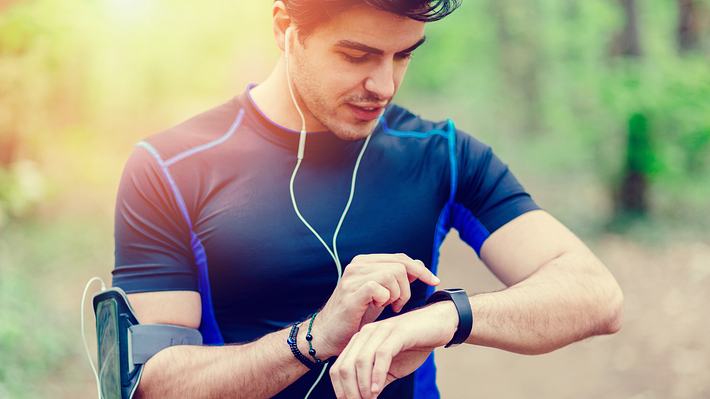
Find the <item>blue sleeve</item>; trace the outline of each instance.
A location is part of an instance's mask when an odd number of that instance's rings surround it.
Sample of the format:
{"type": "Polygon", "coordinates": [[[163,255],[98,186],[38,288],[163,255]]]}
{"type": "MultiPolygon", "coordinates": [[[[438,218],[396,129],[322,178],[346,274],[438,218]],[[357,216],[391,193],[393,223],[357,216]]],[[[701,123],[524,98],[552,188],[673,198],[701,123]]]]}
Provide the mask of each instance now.
{"type": "Polygon", "coordinates": [[[118,190],[115,212],[115,264],[113,272],[113,285],[120,287],[127,292],[135,292],[181,290],[197,290],[196,272],[194,266],[194,259],[190,244],[189,227],[181,213],[171,186],[159,160],[149,153],[146,148],[136,147],[125,166],[118,190]]]}
{"type": "Polygon", "coordinates": [[[526,212],[540,208],[517,180],[507,165],[496,156],[490,147],[467,133],[456,130],[455,135],[456,186],[451,216],[452,226],[458,230],[461,238],[477,251],[479,257],[481,247],[489,235],[508,222],[526,212]]]}

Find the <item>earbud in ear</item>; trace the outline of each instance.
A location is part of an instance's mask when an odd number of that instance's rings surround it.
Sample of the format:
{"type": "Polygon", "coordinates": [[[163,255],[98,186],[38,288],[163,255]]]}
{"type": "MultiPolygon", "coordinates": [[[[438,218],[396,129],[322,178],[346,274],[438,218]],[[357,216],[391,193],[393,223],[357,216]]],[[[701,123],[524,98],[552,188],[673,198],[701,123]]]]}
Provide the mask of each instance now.
{"type": "Polygon", "coordinates": [[[290,37],[292,33],[292,29],[293,29],[292,25],[289,25],[286,30],[285,33],[285,57],[288,58],[290,39],[290,37]]]}

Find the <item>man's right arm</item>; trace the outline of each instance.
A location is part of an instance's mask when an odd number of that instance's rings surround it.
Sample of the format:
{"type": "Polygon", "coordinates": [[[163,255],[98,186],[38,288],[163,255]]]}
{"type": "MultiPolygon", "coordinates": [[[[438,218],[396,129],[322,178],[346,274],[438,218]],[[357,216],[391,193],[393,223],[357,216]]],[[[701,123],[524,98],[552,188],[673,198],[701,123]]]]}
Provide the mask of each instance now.
{"type": "MultiPolygon", "coordinates": [[[[116,254],[112,285],[124,288],[139,321],[143,324],[163,323],[198,328],[201,320],[201,304],[193,262],[193,253],[189,243],[190,229],[182,214],[158,156],[151,155],[149,149],[158,150],[146,143],[133,151],[125,167],[116,201],[115,226],[116,254]]],[[[272,397],[308,371],[292,354],[286,342],[289,330],[281,330],[244,345],[214,346],[178,346],[166,348],[158,353],[145,364],[137,392],[139,398],[168,398],[179,397],[202,398],[231,397],[272,397]]],[[[299,348],[307,357],[306,330],[301,327],[298,338],[299,348]]],[[[319,335],[314,334],[314,347],[318,349],[320,358],[328,352],[316,344],[319,335]]]]}
{"type": "MultiPolygon", "coordinates": [[[[139,321],[144,324],[162,323],[198,328],[201,318],[201,303],[193,252],[189,237],[194,234],[185,218],[168,172],[154,147],[145,143],[134,151],[126,164],[117,196],[115,220],[115,265],[112,284],[125,290],[139,321]]],[[[288,328],[267,335],[250,343],[217,347],[203,346],[177,346],[163,349],[146,363],[137,393],[142,398],[187,397],[272,397],[308,371],[292,354],[286,342],[288,328]]],[[[377,319],[385,307],[391,305],[395,312],[401,311],[411,296],[410,283],[418,279],[432,286],[440,283],[423,262],[400,254],[363,254],[355,256],[345,268],[331,296],[317,315],[313,324],[313,345],[320,359],[337,356],[362,326],[377,319]]],[[[306,328],[300,328],[297,342],[301,352],[307,354],[306,328]]]]}
{"type": "MultiPolygon", "coordinates": [[[[146,363],[137,393],[139,398],[189,397],[196,398],[235,397],[272,397],[306,373],[309,369],[293,356],[286,342],[290,327],[245,344],[222,346],[173,346],[160,351],[146,363]]],[[[369,254],[356,256],[347,266],[333,293],[315,318],[313,325],[313,343],[321,360],[337,356],[363,325],[377,319],[385,307],[391,304],[395,312],[400,312],[411,296],[409,284],[418,279],[434,287],[440,282],[423,263],[404,254],[369,254]]],[[[128,298],[140,324],[169,324],[198,328],[201,318],[201,306],[200,293],[193,291],[151,291],[129,294],[128,298]]],[[[300,328],[297,340],[299,350],[304,354],[308,352],[308,344],[305,338],[307,328],[300,328]]]]}
{"type": "MultiPolygon", "coordinates": [[[[164,398],[179,397],[202,398],[233,397],[264,398],[272,397],[306,373],[309,369],[297,360],[290,351],[286,342],[291,327],[268,334],[255,341],[240,345],[212,346],[173,346],[160,351],[146,363],[136,394],[136,398],[164,398]]],[[[163,323],[198,328],[201,316],[199,293],[190,291],[168,291],[128,294],[129,300],[141,324],[163,323]]],[[[306,354],[308,350],[304,328],[300,328],[297,342],[302,353],[306,354]]]]}

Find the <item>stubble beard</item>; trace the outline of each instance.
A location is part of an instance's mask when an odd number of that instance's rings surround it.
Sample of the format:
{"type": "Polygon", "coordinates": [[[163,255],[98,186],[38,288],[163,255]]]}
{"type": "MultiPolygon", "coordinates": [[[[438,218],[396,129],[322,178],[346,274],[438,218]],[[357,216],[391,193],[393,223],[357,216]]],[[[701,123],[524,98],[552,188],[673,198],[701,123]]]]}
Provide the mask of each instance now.
{"type": "Polygon", "coordinates": [[[358,121],[354,123],[341,120],[337,115],[338,107],[330,108],[328,103],[325,98],[318,93],[318,90],[311,90],[314,86],[313,82],[298,75],[298,79],[294,79],[294,92],[299,102],[311,116],[340,139],[351,141],[363,139],[372,133],[377,123],[377,119],[370,121],[358,121]],[[304,85],[300,85],[295,82],[304,82],[304,85]]]}

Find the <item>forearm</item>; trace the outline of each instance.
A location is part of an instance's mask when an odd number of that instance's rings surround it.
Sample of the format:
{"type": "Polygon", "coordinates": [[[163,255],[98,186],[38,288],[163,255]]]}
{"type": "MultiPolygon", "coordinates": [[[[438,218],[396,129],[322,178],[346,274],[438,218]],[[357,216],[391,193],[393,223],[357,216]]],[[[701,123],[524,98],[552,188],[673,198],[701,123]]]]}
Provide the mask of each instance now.
{"type": "Polygon", "coordinates": [[[591,254],[567,253],[542,266],[528,278],[515,285],[497,292],[474,295],[469,299],[474,313],[475,321],[473,331],[466,342],[526,354],[538,354],[548,352],[593,335],[615,333],[620,327],[622,294],[615,280],[603,265],[591,254]]]}
{"type": "MultiPolygon", "coordinates": [[[[256,341],[242,345],[212,346],[174,346],[161,351],[147,362],[136,396],[142,398],[165,398],[169,397],[214,398],[228,397],[237,398],[271,398],[309,370],[292,355],[286,342],[290,327],[267,335],[256,341]]],[[[308,357],[304,329],[300,328],[298,340],[299,348],[308,357]]]]}

